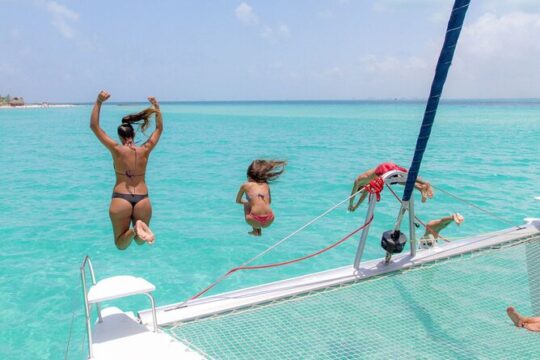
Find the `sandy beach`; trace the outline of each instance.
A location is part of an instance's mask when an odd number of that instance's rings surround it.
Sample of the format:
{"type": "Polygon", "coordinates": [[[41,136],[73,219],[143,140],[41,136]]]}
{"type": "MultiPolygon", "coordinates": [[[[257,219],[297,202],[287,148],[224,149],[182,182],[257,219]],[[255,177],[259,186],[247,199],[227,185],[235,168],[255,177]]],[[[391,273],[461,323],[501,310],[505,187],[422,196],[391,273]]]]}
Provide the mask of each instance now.
{"type": "Polygon", "coordinates": [[[77,106],[78,105],[68,104],[51,104],[47,105],[35,104],[28,104],[30,105],[12,106],[8,106],[10,105],[4,106],[0,106],[0,109],[24,109],[33,108],[31,109],[40,108],[69,108],[77,106]]]}

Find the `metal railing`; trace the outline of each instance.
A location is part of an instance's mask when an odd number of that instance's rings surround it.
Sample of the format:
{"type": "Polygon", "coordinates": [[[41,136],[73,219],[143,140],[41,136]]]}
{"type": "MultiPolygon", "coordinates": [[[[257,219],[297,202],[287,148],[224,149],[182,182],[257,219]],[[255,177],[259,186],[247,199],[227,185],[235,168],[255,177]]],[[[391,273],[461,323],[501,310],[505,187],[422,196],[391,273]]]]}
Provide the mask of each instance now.
{"type": "MultiPolygon", "coordinates": [[[[404,209],[400,214],[399,221],[400,222],[406,210],[408,210],[409,214],[410,249],[412,258],[416,255],[416,245],[415,222],[414,204],[412,196],[408,203],[404,209]]],[[[382,179],[386,185],[401,184],[405,184],[407,179],[407,173],[395,170],[383,174],[382,179]]],[[[369,232],[370,224],[364,228],[361,234],[354,261],[354,268],[358,270],[362,258],[367,237],[369,232]]],[[[377,202],[376,195],[370,192],[369,197],[369,202],[366,215],[366,219],[371,219],[374,215],[375,206],[377,202]]],[[[390,257],[387,252],[388,261],[390,257]]]]}

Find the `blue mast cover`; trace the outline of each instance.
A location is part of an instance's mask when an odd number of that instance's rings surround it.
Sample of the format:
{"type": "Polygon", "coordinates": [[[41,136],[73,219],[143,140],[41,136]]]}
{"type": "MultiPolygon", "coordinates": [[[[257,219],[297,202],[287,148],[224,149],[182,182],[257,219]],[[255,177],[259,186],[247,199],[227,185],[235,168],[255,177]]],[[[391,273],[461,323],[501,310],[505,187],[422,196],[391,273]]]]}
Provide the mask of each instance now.
{"type": "Polygon", "coordinates": [[[427,145],[443,88],[454,53],[470,0],[456,0],[450,17],[444,42],[436,68],[435,75],[433,80],[429,97],[426,107],[423,120],[417,141],[414,156],[409,170],[402,201],[409,201],[416,181],[425,149],[427,145]]]}

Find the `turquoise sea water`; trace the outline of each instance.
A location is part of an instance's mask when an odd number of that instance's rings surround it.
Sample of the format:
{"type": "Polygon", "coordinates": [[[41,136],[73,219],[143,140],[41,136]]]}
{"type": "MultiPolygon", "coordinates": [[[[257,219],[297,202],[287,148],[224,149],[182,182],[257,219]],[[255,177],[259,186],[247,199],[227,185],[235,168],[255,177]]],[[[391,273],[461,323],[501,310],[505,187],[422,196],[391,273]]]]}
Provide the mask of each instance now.
{"type": "MultiPolygon", "coordinates": [[[[147,176],[154,212],[151,225],[158,238],[154,246],[135,246],[121,253],[114,246],[108,212],[114,177],[110,156],[88,128],[90,106],[41,109],[0,109],[1,183],[0,308],[0,353],[7,359],[63,359],[72,324],[69,358],[78,359],[85,357],[82,297],[78,268],[85,254],[91,255],[98,278],[122,274],[138,274],[158,286],[155,294],[158,305],[180,301],[200,290],[231,267],[242,263],[347,196],[355,175],[383,161],[392,160],[407,167],[410,163],[424,108],[421,102],[302,102],[296,103],[181,103],[163,105],[165,132],[150,159],[147,176]],[[287,172],[271,186],[276,220],[260,239],[248,236],[242,208],[233,201],[250,162],[256,158],[288,159],[287,172]]],[[[438,187],[456,194],[517,224],[526,216],[540,216],[539,187],[540,101],[474,101],[441,103],[420,174],[438,187]]],[[[259,260],[263,263],[298,257],[328,245],[361,224],[365,208],[348,215],[345,206],[259,260]]],[[[330,252],[300,264],[271,270],[235,274],[215,290],[223,291],[348,264],[353,261],[356,238],[330,252]]],[[[417,213],[424,221],[459,210],[467,219],[459,229],[452,225],[444,234],[451,238],[504,228],[505,224],[440,193],[425,205],[417,201],[417,213]]],[[[366,249],[366,258],[383,256],[378,244],[379,233],[390,228],[398,208],[389,192],[384,192],[366,249]]],[[[141,109],[144,105],[104,106],[101,126],[113,136],[122,115],[141,109]]],[[[145,298],[133,298],[113,303],[127,309],[148,308],[145,298]]],[[[502,311],[500,321],[507,321],[502,311]]]]}

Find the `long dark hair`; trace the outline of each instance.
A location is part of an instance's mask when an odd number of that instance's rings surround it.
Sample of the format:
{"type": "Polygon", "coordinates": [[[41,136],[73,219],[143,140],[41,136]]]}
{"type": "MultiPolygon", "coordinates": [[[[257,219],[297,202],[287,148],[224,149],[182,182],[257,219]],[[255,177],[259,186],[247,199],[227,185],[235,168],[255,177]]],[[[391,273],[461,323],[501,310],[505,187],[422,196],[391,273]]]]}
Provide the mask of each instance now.
{"type": "Polygon", "coordinates": [[[273,180],[277,179],[284,171],[285,165],[287,164],[286,161],[274,160],[254,160],[249,166],[247,170],[247,177],[252,180],[258,183],[266,183],[273,180]]]}
{"type": "Polygon", "coordinates": [[[127,139],[135,137],[135,131],[132,124],[136,124],[139,125],[139,129],[145,134],[145,130],[147,130],[150,125],[150,116],[157,111],[152,107],[151,107],[135,114],[131,114],[123,117],[122,120],[122,124],[118,128],[118,135],[122,138],[127,139]]]}

